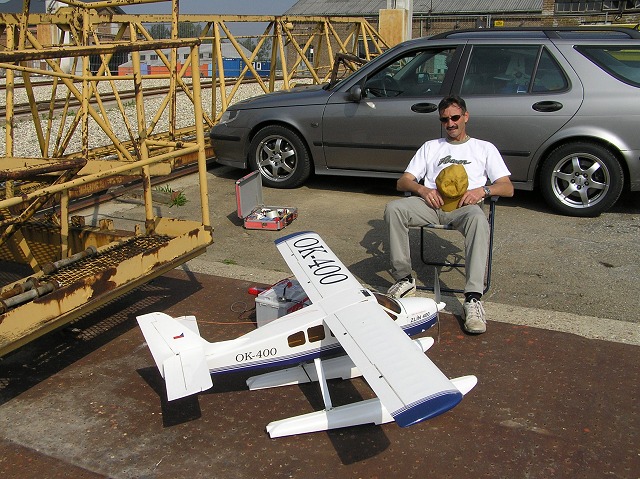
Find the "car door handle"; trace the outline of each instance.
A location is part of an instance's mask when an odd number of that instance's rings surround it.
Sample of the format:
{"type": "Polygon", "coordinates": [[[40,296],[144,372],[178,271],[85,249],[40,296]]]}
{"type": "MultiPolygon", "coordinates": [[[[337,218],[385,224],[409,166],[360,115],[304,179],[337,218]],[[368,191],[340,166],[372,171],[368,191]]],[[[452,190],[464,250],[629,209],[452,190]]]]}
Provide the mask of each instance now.
{"type": "Polygon", "coordinates": [[[557,111],[563,108],[563,104],[559,102],[555,101],[541,101],[533,104],[532,107],[533,109],[540,112],[550,112],[557,111]]]}
{"type": "Polygon", "coordinates": [[[418,113],[430,113],[437,110],[437,105],[433,103],[417,103],[413,105],[412,104],[411,109],[412,111],[418,113]]]}

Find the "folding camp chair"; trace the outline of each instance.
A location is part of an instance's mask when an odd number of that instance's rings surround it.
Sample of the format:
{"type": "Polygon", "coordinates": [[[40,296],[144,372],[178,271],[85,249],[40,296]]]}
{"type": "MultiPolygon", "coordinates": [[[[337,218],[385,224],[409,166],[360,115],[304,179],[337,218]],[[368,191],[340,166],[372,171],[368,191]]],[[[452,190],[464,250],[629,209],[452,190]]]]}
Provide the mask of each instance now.
{"type": "MultiPolygon", "coordinates": [[[[460,268],[461,269],[465,267],[465,261],[436,261],[427,259],[425,249],[425,229],[440,230],[451,230],[456,231],[454,227],[450,224],[441,225],[439,224],[429,224],[420,227],[420,253],[422,262],[427,265],[436,266],[436,276],[440,267],[460,268]]],[[[492,196],[484,201],[489,204],[489,213],[487,219],[489,223],[490,230],[489,241],[489,250],[483,295],[489,290],[491,279],[493,248],[494,229],[495,207],[499,196],[492,196]]],[[[463,293],[464,289],[451,288],[440,286],[440,291],[458,293],[463,293]]],[[[434,291],[434,286],[424,285],[425,286],[417,285],[417,289],[424,290],[434,291]]]]}

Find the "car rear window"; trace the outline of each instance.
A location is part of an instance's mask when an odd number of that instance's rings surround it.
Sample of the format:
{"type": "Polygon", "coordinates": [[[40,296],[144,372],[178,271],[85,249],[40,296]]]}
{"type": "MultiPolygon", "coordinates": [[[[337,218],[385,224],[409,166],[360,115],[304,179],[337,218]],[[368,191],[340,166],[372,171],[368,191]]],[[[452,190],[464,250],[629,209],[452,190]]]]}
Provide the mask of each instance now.
{"type": "Polygon", "coordinates": [[[564,72],[546,48],[539,45],[516,45],[486,45],[474,46],[471,52],[461,88],[461,94],[465,96],[470,95],[497,94],[501,95],[558,92],[567,90],[570,84],[564,72]]]}
{"type": "Polygon", "coordinates": [[[640,87],[640,46],[615,46],[611,47],[601,46],[576,46],[575,48],[582,54],[601,68],[614,77],[625,83],[632,85],[636,87],[640,87]]]}

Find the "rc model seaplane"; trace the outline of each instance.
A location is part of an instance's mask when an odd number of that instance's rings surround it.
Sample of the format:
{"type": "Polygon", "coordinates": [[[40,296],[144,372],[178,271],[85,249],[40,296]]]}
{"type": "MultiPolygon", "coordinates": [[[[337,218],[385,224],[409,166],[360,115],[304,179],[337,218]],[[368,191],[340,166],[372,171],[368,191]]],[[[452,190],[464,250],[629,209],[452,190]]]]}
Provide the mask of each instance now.
{"type": "Polygon", "coordinates": [[[210,343],[200,336],[195,316],[173,318],[161,312],[142,315],[137,320],[159,370],[165,380],[168,400],[175,400],[213,387],[211,375],[267,367],[297,365],[249,378],[247,384],[250,390],[318,381],[325,405],[324,410],[272,422],[265,427],[271,438],[371,423],[381,424],[393,421],[405,427],[436,416],[456,406],[477,381],[474,375],[449,380],[424,353],[435,342],[430,337],[413,340],[409,337],[433,326],[444,303],[426,298],[407,298],[396,300],[363,287],[315,232],[299,232],[281,238],[274,242],[309,299],[299,309],[277,318],[234,340],[210,343]],[[363,376],[375,394],[375,398],[333,407],[326,380],[336,378],[348,379],[363,376]]]}

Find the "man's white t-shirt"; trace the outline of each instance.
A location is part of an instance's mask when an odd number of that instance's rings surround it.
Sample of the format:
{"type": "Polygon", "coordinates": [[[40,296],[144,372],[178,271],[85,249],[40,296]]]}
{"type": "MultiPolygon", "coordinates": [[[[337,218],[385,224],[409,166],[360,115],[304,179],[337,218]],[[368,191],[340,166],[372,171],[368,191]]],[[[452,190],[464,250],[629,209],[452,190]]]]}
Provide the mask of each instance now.
{"type": "Polygon", "coordinates": [[[496,147],[492,143],[474,138],[470,138],[463,142],[450,143],[443,138],[428,141],[420,147],[410,162],[405,172],[412,174],[420,183],[424,178],[424,185],[430,188],[436,188],[435,180],[441,170],[452,164],[459,164],[463,165],[467,173],[469,185],[467,189],[473,189],[487,185],[487,177],[492,184],[496,179],[506,176],[510,176],[510,172],[496,147]]]}

